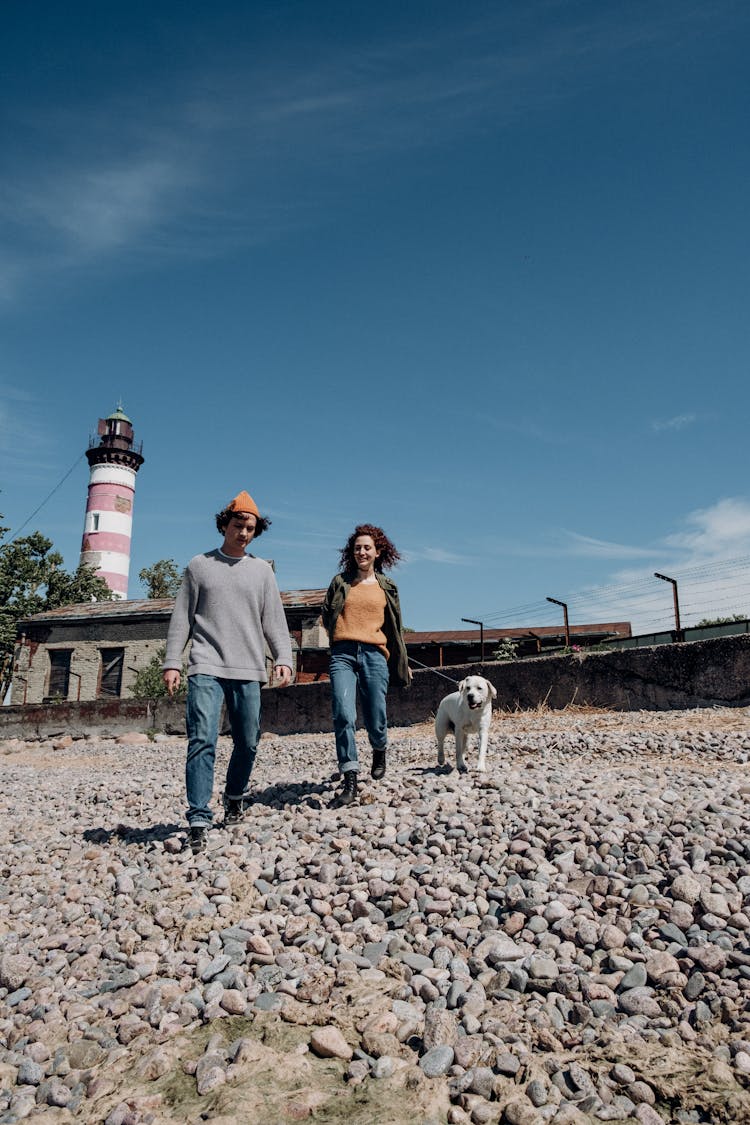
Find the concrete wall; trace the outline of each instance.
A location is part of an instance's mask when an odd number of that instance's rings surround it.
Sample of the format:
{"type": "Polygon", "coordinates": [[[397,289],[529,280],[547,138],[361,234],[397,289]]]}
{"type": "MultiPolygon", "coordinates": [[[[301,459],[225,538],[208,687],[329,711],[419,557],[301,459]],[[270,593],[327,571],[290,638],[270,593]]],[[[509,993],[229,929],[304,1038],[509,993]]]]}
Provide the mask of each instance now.
{"type": "MultiPolygon", "coordinates": [[[[539,658],[508,663],[451,667],[442,671],[457,680],[470,672],[480,672],[493,682],[498,691],[497,708],[508,710],[533,708],[543,704],[557,710],[573,703],[617,710],[659,710],[716,706],[750,706],[750,636],[742,635],[705,641],[607,653],[539,658]]],[[[113,734],[126,730],[147,730],[184,733],[184,705],[163,699],[154,704],[125,700],[98,700],[89,702],[0,708],[0,737],[50,737],[61,734],[113,734]]],[[[329,683],[323,682],[266,690],[263,694],[263,730],[280,734],[331,731],[329,683]]],[[[409,690],[392,692],[389,698],[389,721],[395,726],[424,721],[433,715],[441,698],[454,687],[431,669],[417,672],[409,690]]]]}

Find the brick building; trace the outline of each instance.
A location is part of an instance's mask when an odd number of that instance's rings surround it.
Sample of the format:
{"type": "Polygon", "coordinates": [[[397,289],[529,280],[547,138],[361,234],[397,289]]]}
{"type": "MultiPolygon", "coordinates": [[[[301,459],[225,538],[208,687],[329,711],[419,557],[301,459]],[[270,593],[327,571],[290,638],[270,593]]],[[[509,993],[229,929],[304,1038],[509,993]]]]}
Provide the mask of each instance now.
{"type": "MultiPolygon", "coordinates": [[[[11,703],[32,704],[55,700],[91,700],[104,697],[130,697],[137,671],[145,667],[165,641],[174,598],[87,603],[58,608],[19,621],[15,650],[11,703]]],[[[322,589],[282,592],[281,596],[290,633],[295,664],[304,649],[322,650],[328,641],[320,623],[320,613],[325,593],[322,589]]]]}

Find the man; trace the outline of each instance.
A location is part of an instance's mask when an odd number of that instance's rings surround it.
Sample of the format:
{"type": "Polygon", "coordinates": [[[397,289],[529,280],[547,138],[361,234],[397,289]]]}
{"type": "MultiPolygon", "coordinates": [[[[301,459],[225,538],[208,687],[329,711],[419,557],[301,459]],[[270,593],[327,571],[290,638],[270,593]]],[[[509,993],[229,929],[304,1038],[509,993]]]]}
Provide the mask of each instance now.
{"type": "Polygon", "coordinates": [[[188,742],[186,772],[190,845],[195,854],[205,850],[208,829],[213,819],[209,806],[213,788],[215,755],[221,707],[225,701],[233,742],[223,797],[226,824],[237,823],[247,807],[246,789],[255,759],[260,730],[261,684],[266,682],[266,643],[272,654],[275,680],[283,687],[292,681],[292,658],[290,638],[277,584],[270,564],[245,552],[247,547],[267,529],[271,521],[262,517],[252,497],[243,490],[216,517],[216,527],[223,536],[222,547],[194,557],[188,564],[169,625],[163,679],[170,696],[179,688],[183,651],[190,639],[186,717],[188,742]]]}

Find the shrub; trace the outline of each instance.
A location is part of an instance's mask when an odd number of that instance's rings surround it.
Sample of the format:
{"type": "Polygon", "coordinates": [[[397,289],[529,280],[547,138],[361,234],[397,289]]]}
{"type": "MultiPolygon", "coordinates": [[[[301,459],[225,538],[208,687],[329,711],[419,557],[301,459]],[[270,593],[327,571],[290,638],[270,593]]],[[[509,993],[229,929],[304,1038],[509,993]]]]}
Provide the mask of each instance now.
{"type": "Polygon", "coordinates": [[[493,659],[500,661],[511,661],[516,659],[518,644],[510,638],[504,638],[500,643],[497,649],[492,653],[493,659]]]}
{"type": "MultiPolygon", "coordinates": [[[[136,673],[132,694],[135,699],[142,700],[148,700],[166,696],[168,693],[162,677],[162,665],[166,655],[166,646],[161,646],[147,664],[136,673]]],[[[174,697],[183,699],[187,690],[187,682],[186,669],[183,665],[180,685],[174,697]]]]}

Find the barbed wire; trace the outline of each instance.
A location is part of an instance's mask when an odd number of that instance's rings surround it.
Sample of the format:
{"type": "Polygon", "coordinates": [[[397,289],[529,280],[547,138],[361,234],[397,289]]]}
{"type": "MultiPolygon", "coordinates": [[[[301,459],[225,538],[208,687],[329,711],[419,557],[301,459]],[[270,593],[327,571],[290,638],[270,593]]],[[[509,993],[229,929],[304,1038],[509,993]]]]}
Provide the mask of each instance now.
{"type": "MultiPolygon", "coordinates": [[[[725,609],[730,613],[750,613],[750,555],[743,555],[731,559],[702,564],[682,569],[671,567],[670,572],[679,584],[681,619],[701,618],[716,614],[716,610],[725,609]],[[711,586],[711,598],[706,597],[705,589],[711,586]],[[748,576],[746,583],[741,576],[746,572],[748,576]]],[[[622,621],[631,616],[650,616],[657,627],[663,623],[668,627],[674,624],[674,617],[662,608],[665,604],[664,590],[656,589],[652,575],[646,575],[621,583],[613,583],[572,592],[563,600],[579,616],[597,617],[622,621]]],[[[499,610],[471,613],[487,627],[503,628],[503,622],[517,623],[531,617],[537,626],[559,623],[559,615],[550,608],[550,603],[546,598],[499,610]]]]}

